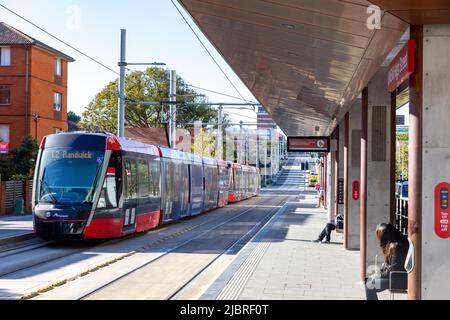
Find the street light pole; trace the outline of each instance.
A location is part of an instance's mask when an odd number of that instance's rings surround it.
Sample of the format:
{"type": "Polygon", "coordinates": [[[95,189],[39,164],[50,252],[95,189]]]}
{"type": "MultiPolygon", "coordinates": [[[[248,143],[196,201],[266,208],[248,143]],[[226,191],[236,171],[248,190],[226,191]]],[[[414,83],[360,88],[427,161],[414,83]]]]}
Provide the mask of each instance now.
{"type": "Polygon", "coordinates": [[[118,137],[124,137],[124,126],[125,118],[124,120],[125,110],[125,76],[126,68],[125,70],[126,64],[126,30],[121,28],[121,49],[119,66],[120,66],[119,90],[118,105],[118,137]]]}
{"type": "Polygon", "coordinates": [[[177,99],[176,94],[176,82],[177,78],[176,71],[171,69],[170,74],[170,103],[171,101],[170,108],[170,127],[169,125],[170,131],[171,142],[170,144],[172,149],[175,149],[176,139],[176,118],[177,108],[176,103],[175,103],[177,99]]]}

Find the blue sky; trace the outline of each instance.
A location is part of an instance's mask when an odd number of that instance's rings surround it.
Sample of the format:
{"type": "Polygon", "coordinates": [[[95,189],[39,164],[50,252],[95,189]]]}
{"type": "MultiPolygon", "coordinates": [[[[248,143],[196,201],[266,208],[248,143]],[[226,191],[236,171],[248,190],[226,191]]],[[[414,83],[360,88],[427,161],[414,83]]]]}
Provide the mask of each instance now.
{"type": "MultiPolygon", "coordinates": [[[[223,75],[177,12],[170,0],[130,0],[126,1],[110,0],[80,1],[66,0],[2,0],[0,3],[23,16],[46,30],[115,70],[119,71],[117,65],[119,59],[120,29],[127,29],[127,61],[132,62],[165,62],[168,68],[173,69],[190,84],[231,95],[239,96],[223,75]]],[[[39,40],[60,50],[77,60],[69,66],[69,86],[68,109],[80,114],[99,91],[118,76],[101,67],[0,7],[0,21],[5,22],[39,40]]],[[[198,29],[187,14],[182,11],[235,85],[247,100],[257,101],[198,29]]],[[[205,92],[212,102],[241,102],[229,98],[205,92]]],[[[252,121],[248,117],[255,117],[252,111],[235,111],[246,117],[231,116],[234,120],[252,121]]],[[[133,69],[142,69],[145,67],[133,67],[133,69]]]]}

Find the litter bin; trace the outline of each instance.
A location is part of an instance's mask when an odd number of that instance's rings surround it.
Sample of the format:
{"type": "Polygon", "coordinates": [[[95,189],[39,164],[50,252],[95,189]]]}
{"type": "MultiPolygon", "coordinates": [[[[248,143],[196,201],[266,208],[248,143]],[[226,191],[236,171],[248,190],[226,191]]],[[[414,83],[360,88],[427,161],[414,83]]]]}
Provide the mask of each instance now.
{"type": "Polygon", "coordinates": [[[23,214],[24,214],[24,201],[23,199],[19,199],[15,201],[15,208],[14,213],[18,215],[23,214]]]}

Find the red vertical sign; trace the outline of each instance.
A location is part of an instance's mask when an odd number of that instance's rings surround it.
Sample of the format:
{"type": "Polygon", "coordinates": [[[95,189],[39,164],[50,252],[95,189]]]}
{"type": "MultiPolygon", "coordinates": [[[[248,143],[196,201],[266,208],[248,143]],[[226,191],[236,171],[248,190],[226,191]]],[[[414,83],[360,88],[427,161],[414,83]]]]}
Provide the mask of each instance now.
{"type": "Polygon", "coordinates": [[[441,238],[450,238],[450,234],[449,219],[450,219],[449,200],[450,184],[445,182],[444,182],[437,185],[435,189],[435,195],[434,199],[435,205],[435,231],[437,235],[441,238]]]}
{"type": "Polygon", "coordinates": [[[352,199],[356,201],[359,200],[360,196],[360,185],[358,180],[354,180],[352,184],[352,199]]]}
{"type": "Polygon", "coordinates": [[[9,143],[1,142],[0,143],[0,154],[7,154],[9,151],[9,143]]]}
{"type": "Polygon", "coordinates": [[[415,40],[409,40],[399,52],[396,56],[392,61],[388,68],[388,91],[392,92],[406,80],[414,71],[414,60],[415,40]]]}

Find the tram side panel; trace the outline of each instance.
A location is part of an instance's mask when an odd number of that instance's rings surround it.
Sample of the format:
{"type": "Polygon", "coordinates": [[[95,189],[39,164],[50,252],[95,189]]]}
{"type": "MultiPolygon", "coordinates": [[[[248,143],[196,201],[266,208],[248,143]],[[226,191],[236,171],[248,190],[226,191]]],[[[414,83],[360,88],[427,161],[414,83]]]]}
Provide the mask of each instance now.
{"type": "Polygon", "coordinates": [[[163,199],[163,203],[162,207],[163,211],[163,222],[177,220],[188,215],[189,197],[189,176],[188,161],[182,153],[174,154],[170,154],[170,151],[161,149],[163,152],[163,157],[162,161],[163,165],[163,176],[164,182],[163,199]]]}
{"type": "Polygon", "coordinates": [[[228,205],[228,199],[230,184],[230,174],[231,170],[230,170],[227,162],[223,161],[218,161],[219,183],[218,207],[223,207],[227,205],[228,205]]]}
{"type": "Polygon", "coordinates": [[[203,178],[204,173],[203,170],[203,165],[201,157],[190,155],[191,159],[189,166],[189,199],[190,207],[189,209],[190,215],[198,215],[204,211],[203,206],[204,201],[203,178]]]}
{"type": "Polygon", "coordinates": [[[161,172],[160,165],[160,161],[159,157],[152,157],[148,156],[138,160],[138,196],[139,194],[136,222],[136,232],[143,232],[154,228],[158,226],[160,220],[161,204],[160,179],[161,172]]]}
{"type": "Polygon", "coordinates": [[[203,158],[204,180],[204,189],[205,195],[204,208],[204,212],[209,211],[217,208],[218,201],[219,185],[219,176],[217,164],[216,160],[209,158],[203,158]]]}

